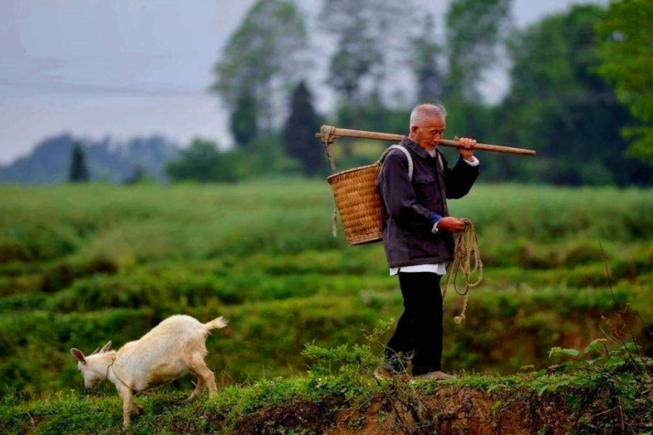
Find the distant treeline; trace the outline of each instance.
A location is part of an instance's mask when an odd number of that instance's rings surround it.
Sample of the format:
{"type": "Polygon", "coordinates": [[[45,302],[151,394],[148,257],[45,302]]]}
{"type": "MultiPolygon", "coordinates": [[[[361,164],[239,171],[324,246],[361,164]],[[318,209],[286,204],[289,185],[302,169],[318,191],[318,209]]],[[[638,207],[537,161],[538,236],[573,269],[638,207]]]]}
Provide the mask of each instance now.
{"type": "MultiPolygon", "coordinates": [[[[407,134],[410,110],[417,104],[441,99],[448,108],[446,137],[473,137],[482,142],[537,149],[537,158],[528,158],[480,153],[484,181],[542,183],[571,186],[592,185],[653,185],[653,79],[653,26],[647,17],[653,16],[653,2],[646,0],[618,0],[606,5],[575,5],[563,12],[550,15],[519,30],[511,21],[512,0],[452,0],[441,23],[406,0],[323,0],[311,11],[292,0],[260,0],[253,5],[225,45],[215,68],[216,80],[212,88],[227,109],[235,147],[198,137],[181,151],[162,137],[135,138],[118,148],[109,138],[95,143],[63,135],[44,140],[32,154],[0,169],[0,182],[37,183],[102,180],[134,183],[142,180],[212,182],[234,182],[245,179],[291,175],[324,176],[330,172],[321,144],[314,136],[322,123],[347,128],[407,134]],[[503,100],[491,105],[482,98],[491,70],[508,65],[510,86],[503,100]],[[326,89],[329,104],[318,104],[326,89]],[[331,113],[319,113],[324,106],[332,107],[331,113]]],[[[370,164],[378,158],[384,145],[380,142],[339,140],[333,148],[339,168],[370,164]]]]}
{"type": "Polygon", "coordinates": [[[0,168],[0,182],[16,184],[42,184],[66,182],[104,181],[109,182],[136,182],[146,179],[160,181],[167,180],[165,170],[168,163],[178,158],[180,147],[162,136],[154,135],[147,137],[134,137],[124,142],[108,137],[95,141],[65,133],[47,138],[40,142],[29,155],[20,158],[9,165],[0,168]]]}
{"type": "MultiPolygon", "coordinates": [[[[484,180],[516,181],[570,185],[650,185],[653,141],[647,135],[647,103],[633,100],[639,90],[618,94],[609,78],[620,88],[630,89],[611,65],[618,57],[630,80],[639,72],[649,78],[653,72],[628,70],[628,59],[615,47],[629,32],[644,36],[650,24],[634,19],[620,29],[618,19],[642,8],[651,9],[650,2],[623,0],[606,8],[596,5],[575,5],[567,11],[545,17],[523,29],[515,29],[511,21],[511,0],[453,0],[439,29],[434,18],[406,4],[387,0],[322,0],[320,10],[307,12],[288,0],[258,0],[229,39],[215,68],[217,78],[214,88],[230,112],[230,126],[237,145],[234,151],[220,152],[216,144],[197,139],[167,171],[173,180],[230,181],[273,173],[303,173],[307,175],[324,175],[328,169],[321,146],[313,136],[321,123],[360,129],[406,133],[410,109],[417,103],[441,100],[448,106],[448,135],[474,137],[484,142],[535,148],[539,157],[530,159],[482,154],[484,180]],[[510,89],[502,101],[493,105],[483,102],[481,89],[488,71],[500,64],[510,64],[510,89]],[[314,77],[324,77],[336,101],[334,113],[318,115],[311,88],[319,84],[314,77]],[[326,40],[332,41],[333,50],[325,54],[326,40]]],[[[338,144],[340,167],[371,163],[377,153],[361,142],[342,142],[338,144]]],[[[638,56],[648,36],[633,40],[633,56],[638,56]]]]}

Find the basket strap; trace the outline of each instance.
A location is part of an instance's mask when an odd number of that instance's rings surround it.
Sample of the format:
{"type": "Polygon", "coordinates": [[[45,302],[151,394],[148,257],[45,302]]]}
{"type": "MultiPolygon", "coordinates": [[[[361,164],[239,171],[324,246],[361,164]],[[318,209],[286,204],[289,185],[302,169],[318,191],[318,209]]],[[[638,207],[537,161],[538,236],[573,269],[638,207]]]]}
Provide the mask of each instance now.
{"type": "Polygon", "coordinates": [[[394,149],[397,149],[403,152],[406,157],[408,161],[408,172],[409,180],[412,180],[413,172],[413,161],[409,151],[405,147],[401,145],[392,145],[385,150],[379,159],[377,163],[382,163],[390,152],[394,149]]]}

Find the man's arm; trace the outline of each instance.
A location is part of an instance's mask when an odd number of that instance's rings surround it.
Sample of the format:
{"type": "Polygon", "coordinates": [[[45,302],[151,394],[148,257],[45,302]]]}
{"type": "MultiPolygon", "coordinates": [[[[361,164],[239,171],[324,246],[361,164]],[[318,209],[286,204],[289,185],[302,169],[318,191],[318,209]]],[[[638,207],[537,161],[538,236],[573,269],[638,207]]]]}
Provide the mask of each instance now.
{"type": "Polygon", "coordinates": [[[433,227],[440,217],[418,203],[414,190],[408,175],[408,163],[406,158],[398,152],[392,152],[386,158],[382,167],[381,174],[381,182],[379,186],[386,209],[392,218],[403,228],[416,231],[430,231],[433,227]]]}
{"type": "Polygon", "coordinates": [[[472,162],[467,161],[460,157],[456,165],[453,169],[447,168],[446,159],[444,164],[445,168],[444,172],[446,188],[447,199],[458,199],[464,197],[471,189],[480,172],[478,160],[474,158],[472,162]]]}
{"type": "Polygon", "coordinates": [[[473,156],[477,140],[466,138],[459,139],[456,135],[455,140],[459,140],[463,147],[458,148],[460,157],[456,165],[453,169],[449,169],[443,154],[440,154],[443,161],[447,198],[450,199],[458,199],[464,197],[470,190],[479,174],[479,166],[480,162],[473,156]]]}

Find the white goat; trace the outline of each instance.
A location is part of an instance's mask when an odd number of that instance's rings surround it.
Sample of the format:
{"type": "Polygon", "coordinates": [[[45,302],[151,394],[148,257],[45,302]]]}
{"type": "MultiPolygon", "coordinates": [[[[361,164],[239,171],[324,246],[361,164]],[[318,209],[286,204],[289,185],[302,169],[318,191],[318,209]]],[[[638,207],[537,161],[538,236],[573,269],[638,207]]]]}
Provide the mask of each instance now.
{"type": "Polygon", "coordinates": [[[212,329],[223,328],[228,324],[221,316],[205,324],[189,316],[183,315],[175,315],[164,320],[139,340],[127,343],[117,351],[109,351],[112,342],[107,343],[99,352],[95,351],[89,356],[85,356],[82,351],[72,347],[71,353],[78,361],[78,367],[84,377],[86,389],[93,389],[101,380],[108,379],[116,386],[123,403],[123,430],[129,426],[132,410],[138,413],[143,409],[133,403],[133,398],[136,393],[172,381],[190,371],[197,376],[197,385],[190,398],[200,395],[207,386],[210,398],[217,393],[214,375],[203,360],[208,353],[204,342],[212,329]]]}

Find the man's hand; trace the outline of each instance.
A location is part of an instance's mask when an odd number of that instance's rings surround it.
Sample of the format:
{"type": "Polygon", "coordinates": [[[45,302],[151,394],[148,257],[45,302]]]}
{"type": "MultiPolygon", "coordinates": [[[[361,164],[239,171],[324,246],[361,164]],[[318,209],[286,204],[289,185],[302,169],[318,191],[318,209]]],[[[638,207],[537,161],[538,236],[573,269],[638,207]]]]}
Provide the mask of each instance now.
{"type": "Polygon", "coordinates": [[[473,139],[465,138],[460,139],[456,136],[453,140],[459,141],[463,147],[456,148],[461,155],[464,160],[468,161],[472,161],[473,156],[475,148],[477,141],[473,139]]]}
{"type": "Polygon", "coordinates": [[[465,227],[465,223],[461,220],[454,217],[444,217],[439,220],[437,227],[438,229],[442,229],[448,232],[453,233],[459,232],[463,231],[465,227]]]}

